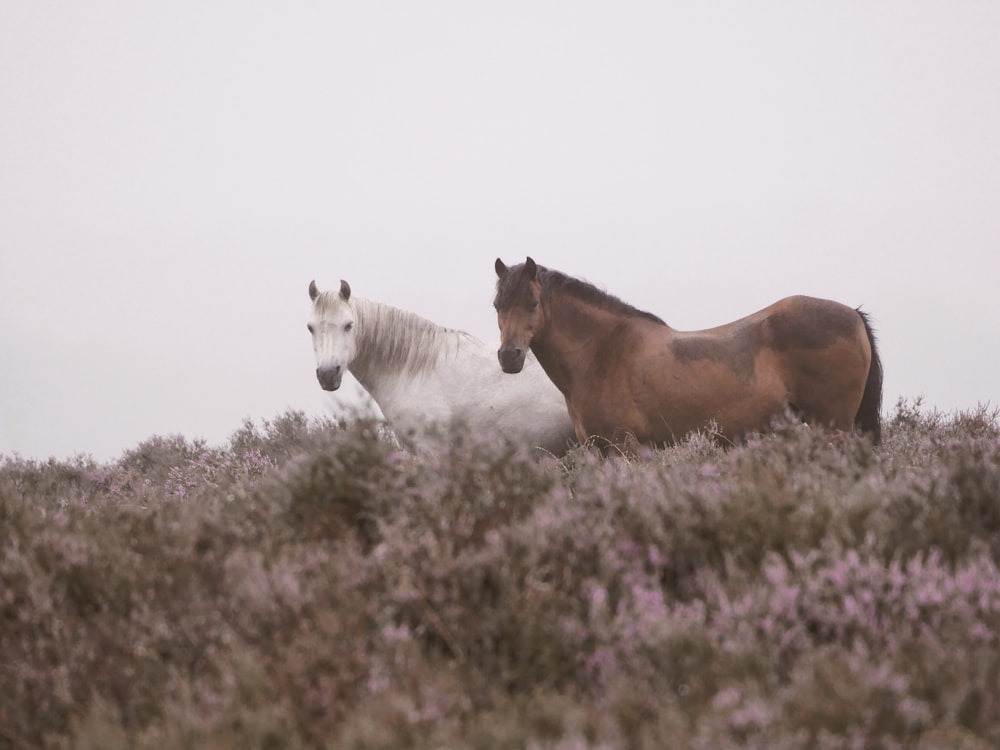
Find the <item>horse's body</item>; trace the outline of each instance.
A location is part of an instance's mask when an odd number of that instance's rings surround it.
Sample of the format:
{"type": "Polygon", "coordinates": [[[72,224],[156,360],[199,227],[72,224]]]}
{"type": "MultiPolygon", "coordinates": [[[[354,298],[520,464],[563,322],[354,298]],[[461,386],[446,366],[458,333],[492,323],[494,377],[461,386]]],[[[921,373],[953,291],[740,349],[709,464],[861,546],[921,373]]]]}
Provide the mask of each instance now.
{"type": "Polygon", "coordinates": [[[618,446],[634,439],[641,443],[670,444],[690,432],[710,426],[731,441],[763,428],[787,407],[809,422],[842,431],[861,430],[879,442],[882,372],[874,337],[864,313],[836,302],[800,296],[785,299],[735,322],[703,331],[675,331],[655,316],[638,310],[584,282],[536,265],[529,257],[527,263],[508,268],[497,258],[498,277],[496,301],[502,344],[497,354],[504,372],[518,372],[528,347],[565,397],[578,441],[595,436],[618,446]]]}
{"type": "Polygon", "coordinates": [[[433,423],[449,423],[456,419],[468,425],[474,432],[502,435],[558,454],[565,451],[574,434],[563,397],[534,360],[527,363],[523,380],[506,377],[496,366],[495,347],[464,332],[444,328],[414,314],[381,303],[351,295],[349,284],[342,281],[339,290],[319,292],[314,282],[308,287],[313,304],[309,326],[317,359],[317,379],[326,391],[339,389],[343,373],[348,369],[373,398],[397,433],[418,433],[433,423]]]}

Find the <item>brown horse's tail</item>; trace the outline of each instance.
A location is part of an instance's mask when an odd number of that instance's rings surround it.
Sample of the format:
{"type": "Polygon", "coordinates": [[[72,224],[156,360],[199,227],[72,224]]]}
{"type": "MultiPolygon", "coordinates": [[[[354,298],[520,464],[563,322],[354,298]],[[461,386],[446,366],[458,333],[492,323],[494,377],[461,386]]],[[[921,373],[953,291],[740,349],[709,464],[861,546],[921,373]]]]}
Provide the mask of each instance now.
{"type": "Polygon", "coordinates": [[[863,322],[871,350],[871,360],[864,391],[859,409],[855,418],[855,429],[869,435],[876,446],[881,442],[881,410],[883,379],[883,372],[881,360],[877,348],[876,339],[867,314],[859,309],[857,311],[863,322]]]}

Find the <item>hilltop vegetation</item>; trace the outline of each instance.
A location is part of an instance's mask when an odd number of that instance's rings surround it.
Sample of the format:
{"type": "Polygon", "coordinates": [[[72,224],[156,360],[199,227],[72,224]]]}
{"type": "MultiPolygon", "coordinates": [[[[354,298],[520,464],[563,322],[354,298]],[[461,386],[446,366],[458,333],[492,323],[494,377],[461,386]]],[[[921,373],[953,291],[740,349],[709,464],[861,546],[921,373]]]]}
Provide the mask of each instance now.
{"type": "Polygon", "coordinates": [[[247,422],[222,449],[172,436],[149,439],[114,462],[0,460],[0,748],[569,748],[789,749],[996,748],[1000,737],[1000,424],[990,409],[945,416],[919,409],[919,402],[898,404],[878,449],[855,437],[832,443],[827,435],[790,422],[730,450],[696,435],[678,447],[631,458],[602,459],[584,448],[558,459],[454,430],[436,436],[433,449],[415,456],[382,439],[372,424],[340,428],[291,413],[259,426],[247,422]]]}

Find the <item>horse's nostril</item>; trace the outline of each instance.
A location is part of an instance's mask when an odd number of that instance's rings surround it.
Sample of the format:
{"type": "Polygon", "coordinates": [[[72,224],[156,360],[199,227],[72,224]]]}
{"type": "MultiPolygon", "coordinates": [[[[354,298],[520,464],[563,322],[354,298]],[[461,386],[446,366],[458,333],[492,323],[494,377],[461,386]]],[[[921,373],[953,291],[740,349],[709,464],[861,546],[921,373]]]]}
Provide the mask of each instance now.
{"type": "Polygon", "coordinates": [[[500,349],[498,352],[498,359],[503,370],[508,373],[514,373],[518,372],[522,369],[524,361],[524,349],[519,347],[514,347],[507,349],[500,349]]]}
{"type": "Polygon", "coordinates": [[[324,390],[337,390],[341,384],[344,367],[343,365],[329,365],[318,367],[316,371],[318,381],[324,390]]]}

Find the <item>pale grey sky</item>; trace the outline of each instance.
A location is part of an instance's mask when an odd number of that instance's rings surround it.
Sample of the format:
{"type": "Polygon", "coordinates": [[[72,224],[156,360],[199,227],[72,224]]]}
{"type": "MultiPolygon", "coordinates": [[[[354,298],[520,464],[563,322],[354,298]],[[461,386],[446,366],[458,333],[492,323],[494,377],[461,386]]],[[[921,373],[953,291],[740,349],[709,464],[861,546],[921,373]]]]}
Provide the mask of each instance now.
{"type": "Polygon", "coordinates": [[[946,411],[1000,401],[1000,43],[1000,4],[993,2],[543,2],[167,2],[3,0],[0,4],[0,452],[40,458],[85,453],[109,460],[152,434],[179,433],[221,443],[245,418],[270,418],[290,406],[317,413],[321,400],[306,323],[309,279],[326,288],[345,278],[358,293],[495,341],[493,259],[534,260],[593,282],[678,328],[703,328],[732,320],[791,293],[808,293],[866,307],[878,327],[886,372],[885,408],[903,395],[946,411]]]}

